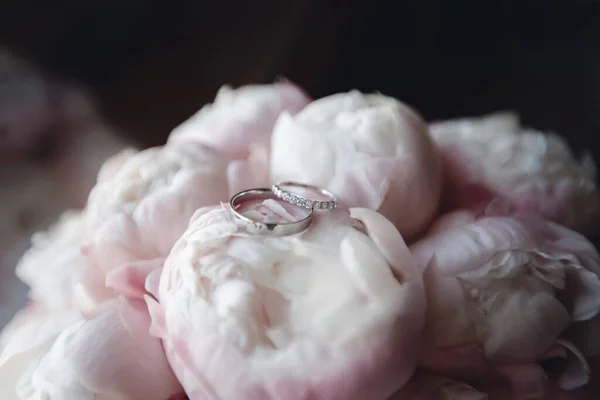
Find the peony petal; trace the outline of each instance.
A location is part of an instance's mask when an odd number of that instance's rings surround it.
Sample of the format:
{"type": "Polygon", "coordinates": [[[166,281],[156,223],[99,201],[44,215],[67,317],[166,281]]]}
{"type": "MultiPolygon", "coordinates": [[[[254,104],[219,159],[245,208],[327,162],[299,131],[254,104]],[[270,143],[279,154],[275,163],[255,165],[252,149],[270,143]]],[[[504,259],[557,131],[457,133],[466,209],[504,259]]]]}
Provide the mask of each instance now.
{"type": "Polygon", "coordinates": [[[398,392],[392,396],[389,400],[488,400],[488,395],[480,392],[466,384],[444,377],[421,372],[417,372],[406,385],[398,392]]]}
{"type": "Polygon", "coordinates": [[[409,250],[400,234],[391,223],[391,222],[381,215],[368,209],[352,208],[350,212],[351,217],[361,221],[368,235],[378,247],[381,253],[392,267],[398,273],[404,273],[405,276],[401,276],[400,281],[409,280],[415,282],[419,282],[423,279],[420,271],[416,265],[409,250]]]}
{"type": "Polygon", "coordinates": [[[590,320],[600,313],[600,278],[596,273],[580,268],[567,269],[567,285],[563,294],[564,302],[571,306],[570,313],[574,322],[585,321],[590,320]]]}
{"type": "MultiPolygon", "coordinates": [[[[478,327],[473,322],[473,311],[468,296],[465,296],[465,288],[459,281],[453,278],[439,277],[436,273],[438,266],[435,256],[425,269],[425,285],[427,301],[427,321],[426,328],[428,348],[437,348],[436,353],[444,354],[446,345],[452,347],[460,343],[474,343],[478,338],[478,327]]],[[[474,356],[478,359],[484,357],[483,348],[476,346],[474,356]]],[[[455,360],[456,365],[460,365],[459,358],[455,360]]]]}
{"type": "Polygon", "coordinates": [[[145,291],[153,296],[153,297],[158,298],[159,294],[160,286],[160,276],[163,270],[157,269],[151,272],[146,278],[144,286],[145,291]]]}
{"type": "Polygon", "coordinates": [[[20,398],[17,394],[16,384],[23,373],[35,366],[39,360],[52,346],[56,338],[62,330],[79,320],[82,316],[73,310],[63,311],[47,312],[38,304],[33,303],[19,313],[3,331],[0,343],[1,348],[0,359],[0,398],[10,400],[16,400],[20,398]]]}
{"type": "Polygon", "coordinates": [[[119,269],[113,271],[108,274],[106,280],[106,286],[115,290],[119,293],[131,297],[136,297],[141,298],[147,293],[145,287],[147,277],[154,271],[161,269],[165,259],[159,258],[160,259],[134,261],[119,269]]]}
{"type": "Polygon", "coordinates": [[[488,358],[494,361],[525,361],[535,359],[545,351],[564,330],[568,325],[570,321],[569,315],[560,302],[551,295],[543,292],[534,294],[515,292],[503,299],[503,305],[487,317],[487,326],[482,334],[485,335],[485,352],[488,358]]]}
{"type": "Polygon", "coordinates": [[[139,300],[113,302],[112,306],[88,321],[83,321],[63,331],[48,354],[42,359],[37,367],[21,380],[20,391],[38,397],[65,400],[76,400],[105,395],[134,400],[150,399],[163,400],[181,392],[181,388],[169,368],[159,340],[150,336],[148,332],[150,321],[144,302],[139,300]]]}
{"type": "Polygon", "coordinates": [[[2,333],[0,360],[0,368],[4,369],[11,365],[10,359],[17,355],[31,350],[51,340],[59,334],[63,329],[81,318],[78,312],[71,310],[67,310],[56,312],[48,312],[39,304],[33,303],[17,314],[11,322],[4,329],[2,333]]]}
{"type": "Polygon", "coordinates": [[[269,172],[269,154],[266,149],[258,146],[252,146],[248,158],[244,160],[234,160],[228,165],[227,176],[229,183],[229,192],[231,196],[244,190],[257,187],[270,187],[269,172]]]}
{"type": "Polygon", "coordinates": [[[143,297],[146,302],[151,320],[151,325],[149,329],[149,333],[154,336],[158,338],[166,338],[167,334],[165,317],[164,308],[154,299],[147,295],[143,297]]]}
{"type": "Polygon", "coordinates": [[[582,387],[588,383],[590,379],[591,371],[590,367],[583,354],[570,342],[563,340],[557,340],[556,345],[566,350],[566,355],[565,366],[559,373],[556,383],[559,388],[563,390],[570,391],[582,387]]]}

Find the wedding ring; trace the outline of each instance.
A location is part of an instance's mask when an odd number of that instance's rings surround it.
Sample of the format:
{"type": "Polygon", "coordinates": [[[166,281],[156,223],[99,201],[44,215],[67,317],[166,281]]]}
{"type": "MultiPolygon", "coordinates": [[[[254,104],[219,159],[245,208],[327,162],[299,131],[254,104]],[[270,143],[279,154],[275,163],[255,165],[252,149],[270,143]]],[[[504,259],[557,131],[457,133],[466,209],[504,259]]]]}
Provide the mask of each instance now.
{"type": "Polygon", "coordinates": [[[237,218],[245,223],[244,225],[247,232],[254,235],[267,236],[284,236],[299,233],[305,230],[311,225],[313,214],[312,208],[307,216],[297,221],[272,223],[257,221],[242,214],[238,209],[242,206],[244,202],[255,200],[277,199],[277,196],[273,193],[271,189],[265,188],[258,188],[243,191],[233,196],[230,200],[230,206],[234,214],[237,218]]]}
{"type": "Polygon", "coordinates": [[[331,192],[325,189],[316,186],[305,184],[288,181],[284,182],[281,182],[272,186],[272,192],[279,198],[289,203],[313,210],[331,210],[338,207],[338,201],[336,196],[331,192]],[[283,187],[294,187],[315,192],[325,196],[329,200],[321,200],[313,199],[294,193],[282,188],[283,187]]]}

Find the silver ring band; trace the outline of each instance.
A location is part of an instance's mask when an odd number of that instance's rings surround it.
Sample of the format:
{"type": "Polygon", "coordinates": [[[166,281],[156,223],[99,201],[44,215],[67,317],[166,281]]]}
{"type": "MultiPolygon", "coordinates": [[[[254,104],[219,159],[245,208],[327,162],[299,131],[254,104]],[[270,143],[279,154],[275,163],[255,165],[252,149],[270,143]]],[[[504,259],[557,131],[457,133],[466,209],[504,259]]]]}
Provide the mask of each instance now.
{"type": "Polygon", "coordinates": [[[325,189],[316,186],[305,184],[288,181],[284,182],[281,182],[272,186],[273,193],[279,198],[289,203],[309,209],[320,210],[331,210],[338,207],[338,201],[336,196],[331,192],[325,189]],[[326,196],[330,200],[315,200],[289,191],[282,188],[282,186],[288,186],[311,190],[326,196]]]}
{"type": "Polygon", "coordinates": [[[277,198],[270,188],[257,188],[243,191],[233,196],[230,200],[230,206],[234,214],[237,218],[245,223],[244,225],[247,232],[254,235],[267,236],[284,236],[299,233],[307,229],[311,225],[313,214],[312,209],[305,218],[297,221],[281,223],[273,223],[257,221],[249,218],[236,210],[246,201],[254,200],[277,199],[277,198]]]}

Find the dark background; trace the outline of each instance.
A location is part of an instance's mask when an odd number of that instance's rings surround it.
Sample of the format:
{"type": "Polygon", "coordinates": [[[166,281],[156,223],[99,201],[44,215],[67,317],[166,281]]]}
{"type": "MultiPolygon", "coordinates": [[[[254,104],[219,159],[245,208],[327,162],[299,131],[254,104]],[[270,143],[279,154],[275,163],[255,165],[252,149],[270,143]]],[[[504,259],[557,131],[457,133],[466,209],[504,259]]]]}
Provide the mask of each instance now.
{"type": "Polygon", "coordinates": [[[356,88],[366,91],[378,90],[411,104],[430,120],[509,109],[520,111],[526,123],[537,128],[555,130],[566,136],[576,148],[589,147],[600,160],[597,133],[600,129],[600,1],[555,1],[415,0],[411,1],[323,0],[186,1],[102,0],[48,2],[5,0],[0,3],[0,43],[57,76],[76,80],[88,87],[98,98],[104,113],[121,131],[148,146],[163,142],[171,129],[213,98],[219,86],[226,83],[236,86],[252,82],[270,82],[280,75],[295,81],[316,97],[356,88]]]}

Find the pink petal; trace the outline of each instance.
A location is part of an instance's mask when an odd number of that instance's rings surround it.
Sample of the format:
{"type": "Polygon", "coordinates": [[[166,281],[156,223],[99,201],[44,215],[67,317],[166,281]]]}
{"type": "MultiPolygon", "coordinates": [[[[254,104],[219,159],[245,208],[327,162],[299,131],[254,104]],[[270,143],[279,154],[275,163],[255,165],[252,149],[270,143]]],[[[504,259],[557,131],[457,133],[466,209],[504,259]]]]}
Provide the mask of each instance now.
{"type": "Polygon", "coordinates": [[[429,374],[421,372],[417,372],[406,385],[398,392],[392,396],[389,400],[488,400],[487,394],[478,391],[466,384],[454,381],[446,377],[429,374]]]}
{"type": "MultiPolygon", "coordinates": [[[[571,343],[565,340],[558,340],[555,346],[561,348],[565,351],[561,358],[565,359],[564,367],[558,373],[556,384],[560,389],[568,391],[574,390],[583,386],[589,382],[591,373],[590,367],[583,354],[571,343]]],[[[556,358],[549,354],[548,359],[556,358]]]]}
{"type": "Polygon", "coordinates": [[[15,317],[4,329],[0,338],[0,399],[19,399],[16,390],[17,383],[21,377],[31,366],[36,364],[39,360],[52,346],[58,335],[66,328],[80,320],[81,316],[78,312],[71,310],[48,312],[39,304],[32,303],[15,316],[15,317]]]}
{"type": "Polygon", "coordinates": [[[160,341],[149,334],[150,320],[146,306],[142,300],[122,300],[114,303],[92,319],[72,327],[63,332],[53,347],[27,379],[23,380],[20,389],[23,393],[30,393],[39,396],[47,396],[51,393],[57,398],[68,400],[76,400],[89,393],[98,396],[107,395],[134,400],[163,400],[182,392],[181,387],[168,366],[160,341]]]}
{"type": "Polygon", "coordinates": [[[141,298],[147,293],[145,287],[147,277],[154,271],[160,271],[165,259],[159,258],[160,259],[135,261],[109,273],[106,279],[106,286],[115,290],[119,293],[131,297],[136,297],[141,298]]]}
{"type": "Polygon", "coordinates": [[[237,193],[251,188],[262,187],[270,187],[269,170],[269,155],[266,149],[258,146],[252,146],[248,158],[244,160],[234,160],[229,164],[227,173],[229,184],[229,192],[232,196],[237,193]]]}

